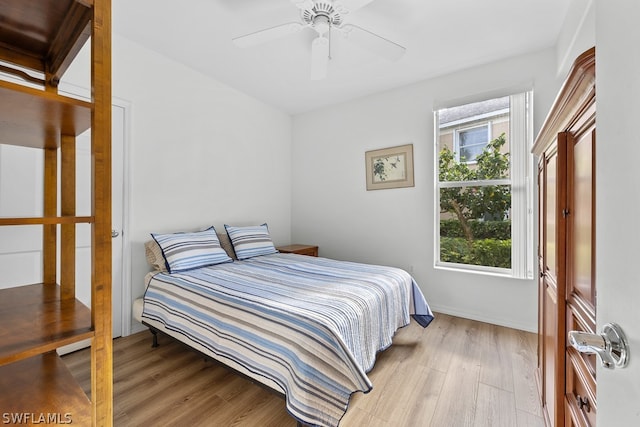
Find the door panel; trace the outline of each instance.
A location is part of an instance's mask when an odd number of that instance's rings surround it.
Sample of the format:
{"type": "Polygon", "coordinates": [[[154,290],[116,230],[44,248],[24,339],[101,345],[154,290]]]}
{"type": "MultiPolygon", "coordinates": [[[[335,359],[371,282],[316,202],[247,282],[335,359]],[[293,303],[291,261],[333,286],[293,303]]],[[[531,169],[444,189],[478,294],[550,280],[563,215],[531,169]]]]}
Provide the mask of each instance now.
{"type": "MultiPolygon", "coordinates": [[[[124,138],[125,110],[121,107],[114,105],[112,109],[112,228],[120,234],[112,240],[112,284],[113,316],[112,320],[114,337],[121,336],[123,328],[122,321],[122,297],[123,293],[122,266],[123,249],[122,244],[124,169],[124,138]]],[[[76,208],[79,216],[91,211],[90,186],[91,154],[91,135],[90,130],[77,137],[77,199],[76,208]]],[[[90,226],[77,227],[77,241],[76,290],[77,298],[85,304],[90,304],[90,289],[86,284],[90,283],[91,273],[91,249],[90,226]]]]}
{"type": "MultiPolygon", "coordinates": [[[[544,388],[545,382],[545,370],[544,366],[545,360],[545,336],[543,332],[545,331],[544,299],[546,290],[544,284],[545,276],[544,272],[545,270],[544,261],[545,257],[544,252],[545,245],[540,244],[537,246],[538,258],[538,271],[539,275],[538,280],[538,323],[537,374],[538,387],[542,402],[546,401],[544,388]]],[[[545,161],[544,158],[538,163],[538,242],[544,242],[544,235],[545,229],[544,225],[545,219],[545,172],[544,167],[545,161]]]]}
{"type": "Polygon", "coordinates": [[[545,251],[546,261],[545,272],[552,275],[556,279],[558,274],[557,269],[557,243],[556,238],[557,236],[556,221],[557,192],[558,180],[557,174],[558,170],[558,156],[554,154],[548,158],[546,166],[545,204],[545,232],[546,244],[545,251]]]}
{"type": "MultiPolygon", "coordinates": [[[[594,250],[595,223],[594,218],[594,202],[595,198],[593,165],[594,137],[595,129],[593,125],[583,133],[576,135],[570,150],[570,165],[569,190],[570,204],[569,239],[572,249],[570,253],[568,277],[568,294],[580,299],[595,313],[595,293],[594,270],[595,263],[594,250]]],[[[595,323],[591,326],[595,328],[595,323]]]]}
{"type": "Polygon", "coordinates": [[[130,311],[130,304],[125,304],[123,299],[124,289],[123,265],[124,245],[124,182],[125,118],[125,109],[119,106],[114,105],[112,109],[112,135],[117,135],[119,142],[112,144],[112,227],[119,235],[112,238],[112,276],[113,324],[114,337],[122,335],[123,331],[123,307],[130,311]]]}
{"type": "Polygon", "coordinates": [[[544,375],[544,386],[543,391],[546,413],[552,426],[555,426],[557,391],[556,393],[557,364],[556,360],[557,354],[557,328],[558,324],[557,313],[557,294],[554,286],[550,286],[545,279],[545,288],[543,304],[544,310],[544,375]]]}
{"type": "Polygon", "coordinates": [[[584,360],[578,352],[571,348],[568,350],[566,372],[566,384],[567,388],[565,404],[566,413],[571,417],[571,423],[567,425],[584,426],[595,426],[597,409],[594,388],[595,390],[595,383],[592,379],[584,375],[587,369],[584,363],[584,360]]]}
{"type": "MultiPolygon", "coordinates": [[[[596,323],[595,254],[594,247],[595,225],[595,177],[594,173],[595,149],[595,106],[585,111],[569,134],[567,147],[568,201],[569,212],[567,224],[567,235],[568,247],[566,295],[567,304],[566,331],[575,330],[596,334],[596,323]]],[[[581,354],[571,347],[566,348],[565,407],[573,425],[594,427],[596,423],[596,356],[581,354]]]]}

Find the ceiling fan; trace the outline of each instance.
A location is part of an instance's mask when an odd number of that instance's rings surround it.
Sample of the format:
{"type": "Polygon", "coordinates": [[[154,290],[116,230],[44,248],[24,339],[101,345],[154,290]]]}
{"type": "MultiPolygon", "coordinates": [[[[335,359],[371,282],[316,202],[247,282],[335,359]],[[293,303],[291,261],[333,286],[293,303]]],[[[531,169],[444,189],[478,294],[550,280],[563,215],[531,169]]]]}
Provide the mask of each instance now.
{"type": "Polygon", "coordinates": [[[252,47],[285,36],[297,33],[306,28],[314,30],[317,34],[311,45],[311,80],[323,80],[327,74],[328,62],[330,58],[330,44],[332,32],[337,32],[345,38],[362,47],[390,60],[397,60],[403,55],[406,49],[400,45],[353,24],[345,24],[345,17],[375,0],[289,0],[300,9],[301,21],[286,23],[234,38],[233,42],[240,47],[252,47]]]}

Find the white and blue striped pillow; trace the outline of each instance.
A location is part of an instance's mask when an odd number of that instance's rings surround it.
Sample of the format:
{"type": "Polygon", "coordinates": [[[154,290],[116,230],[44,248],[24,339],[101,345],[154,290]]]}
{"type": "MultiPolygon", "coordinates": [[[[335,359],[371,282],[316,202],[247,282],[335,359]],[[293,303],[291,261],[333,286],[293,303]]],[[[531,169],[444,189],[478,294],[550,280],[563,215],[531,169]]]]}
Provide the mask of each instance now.
{"type": "Polygon", "coordinates": [[[266,223],[259,226],[233,227],[225,224],[225,228],[233,245],[237,258],[241,260],[263,255],[273,254],[278,252],[275,247],[272,241],[266,223]]]}
{"type": "Polygon", "coordinates": [[[178,272],[211,265],[229,262],[233,261],[222,247],[218,238],[214,227],[210,227],[209,229],[198,232],[186,232],[166,234],[156,234],[152,233],[151,235],[161,248],[169,273],[178,272]]]}

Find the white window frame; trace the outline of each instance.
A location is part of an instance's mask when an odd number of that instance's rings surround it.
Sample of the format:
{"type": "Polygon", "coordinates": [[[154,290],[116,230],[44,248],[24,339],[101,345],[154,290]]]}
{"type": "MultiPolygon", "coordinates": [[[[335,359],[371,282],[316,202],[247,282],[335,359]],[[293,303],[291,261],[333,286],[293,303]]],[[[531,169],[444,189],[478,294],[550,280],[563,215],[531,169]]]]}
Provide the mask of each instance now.
{"type": "MultiPolygon", "coordinates": [[[[510,169],[510,179],[451,182],[439,182],[439,125],[438,110],[434,112],[435,134],[434,140],[435,156],[435,171],[434,175],[435,191],[435,222],[434,259],[435,267],[473,272],[494,274],[524,279],[533,279],[534,250],[533,243],[534,224],[533,211],[533,182],[534,158],[531,152],[533,140],[533,100],[532,91],[510,95],[509,123],[510,169]],[[512,199],[510,216],[511,220],[511,269],[453,263],[440,261],[440,189],[444,188],[511,184],[511,195],[512,199]]],[[[454,139],[457,145],[457,135],[454,139]]]]}

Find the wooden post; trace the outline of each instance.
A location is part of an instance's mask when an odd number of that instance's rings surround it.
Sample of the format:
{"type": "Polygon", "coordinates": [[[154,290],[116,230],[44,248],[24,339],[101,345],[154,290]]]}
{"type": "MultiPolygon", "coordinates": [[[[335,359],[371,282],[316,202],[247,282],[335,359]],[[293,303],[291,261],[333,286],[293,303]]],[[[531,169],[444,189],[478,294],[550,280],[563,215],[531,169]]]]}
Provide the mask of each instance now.
{"type": "MultiPolygon", "coordinates": [[[[61,216],[76,216],[76,140],[75,136],[63,135],[61,139],[61,216]]],[[[76,223],[65,223],[61,225],[61,252],[60,256],[61,262],[60,281],[61,293],[62,299],[75,299],[76,248],[76,223]]]]}
{"type": "MultiPolygon", "coordinates": [[[[44,182],[43,215],[46,217],[53,216],[57,216],[57,148],[51,148],[49,147],[44,149],[44,182]]],[[[43,225],[43,283],[46,285],[55,285],[57,280],[57,225],[53,224],[43,225]]]]}
{"type": "Polygon", "coordinates": [[[112,339],[112,298],[111,283],[112,279],[111,224],[111,108],[112,101],[111,88],[111,0],[95,0],[91,25],[91,79],[94,108],[92,114],[92,210],[95,220],[92,227],[92,324],[95,335],[92,345],[92,389],[91,394],[95,426],[111,426],[113,422],[113,378],[112,339]]]}

